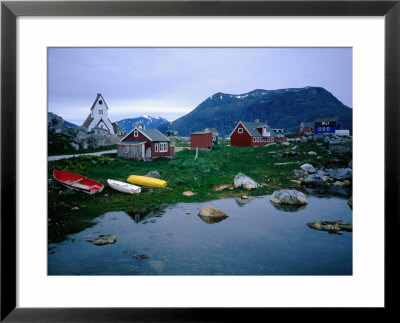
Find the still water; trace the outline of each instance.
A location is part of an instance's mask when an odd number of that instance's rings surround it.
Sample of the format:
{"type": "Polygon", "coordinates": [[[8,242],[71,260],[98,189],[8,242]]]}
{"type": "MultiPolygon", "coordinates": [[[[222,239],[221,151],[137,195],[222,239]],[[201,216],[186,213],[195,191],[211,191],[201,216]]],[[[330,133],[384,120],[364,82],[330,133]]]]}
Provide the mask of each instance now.
{"type": "Polygon", "coordinates": [[[306,224],[317,220],[326,221],[342,220],[346,222],[352,222],[352,212],[343,197],[319,197],[308,195],[309,204],[301,209],[277,208],[269,202],[269,196],[245,199],[236,198],[224,199],[200,203],[181,203],[148,214],[130,213],[119,211],[106,213],[98,217],[94,226],[79,233],[70,236],[68,240],[61,243],[49,245],[48,260],[48,275],[55,275],[352,275],[352,232],[344,232],[340,235],[311,229],[306,224]],[[206,205],[214,206],[230,216],[219,223],[205,223],[197,214],[206,205]],[[88,236],[114,235],[118,238],[114,244],[98,246],[86,241],[88,236]]]}

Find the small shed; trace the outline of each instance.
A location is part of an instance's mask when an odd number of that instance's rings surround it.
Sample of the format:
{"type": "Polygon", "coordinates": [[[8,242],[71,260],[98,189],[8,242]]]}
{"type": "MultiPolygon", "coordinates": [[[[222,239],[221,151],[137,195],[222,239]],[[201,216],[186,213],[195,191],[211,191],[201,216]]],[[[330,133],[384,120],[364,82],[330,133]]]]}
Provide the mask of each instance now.
{"type": "Polygon", "coordinates": [[[213,139],[212,132],[206,132],[203,131],[199,132],[195,132],[190,134],[190,147],[193,149],[197,148],[201,149],[211,149],[213,144],[213,139]]]}

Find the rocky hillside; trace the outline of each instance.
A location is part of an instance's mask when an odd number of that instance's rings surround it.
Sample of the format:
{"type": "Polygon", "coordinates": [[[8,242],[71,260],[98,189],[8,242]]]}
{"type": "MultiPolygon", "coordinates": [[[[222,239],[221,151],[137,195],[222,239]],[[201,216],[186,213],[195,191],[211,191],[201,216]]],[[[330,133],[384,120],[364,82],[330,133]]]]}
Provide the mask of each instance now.
{"type": "Polygon", "coordinates": [[[136,123],[140,122],[144,125],[146,129],[154,129],[168,122],[169,121],[165,119],[160,117],[153,117],[145,115],[145,116],[134,118],[123,119],[116,122],[121,126],[122,126],[127,133],[131,131],[136,123]]]}
{"type": "Polygon", "coordinates": [[[343,104],[329,92],[323,88],[319,87],[307,87],[303,88],[294,88],[275,90],[265,90],[259,89],[240,95],[217,93],[209,97],[188,114],[172,122],[161,125],[158,129],[164,133],[168,130],[176,130],[180,136],[188,136],[191,132],[203,130],[208,127],[213,127],[217,129],[222,137],[229,135],[238,121],[253,121],[258,118],[260,122],[267,122],[274,128],[282,128],[286,131],[290,131],[297,132],[301,121],[312,121],[317,118],[330,117],[338,117],[342,124],[344,129],[348,129],[352,130],[352,109],[343,104]]]}

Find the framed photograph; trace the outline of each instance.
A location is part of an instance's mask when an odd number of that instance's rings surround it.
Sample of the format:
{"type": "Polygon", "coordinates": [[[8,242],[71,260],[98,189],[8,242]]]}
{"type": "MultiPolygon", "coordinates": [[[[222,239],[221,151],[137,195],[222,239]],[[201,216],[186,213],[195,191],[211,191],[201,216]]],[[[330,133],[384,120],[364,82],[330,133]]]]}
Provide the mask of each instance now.
{"type": "Polygon", "coordinates": [[[399,284],[392,255],[397,252],[393,239],[398,233],[398,183],[399,31],[399,1],[245,1],[200,1],[46,2],[3,1],[1,8],[2,35],[1,165],[1,319],[7,321],[128,321],[210,320],[234,320],[238,309],[246,315],[273,308],[378,308],[392,310],[395,304],[390,292],[399,284]]]}

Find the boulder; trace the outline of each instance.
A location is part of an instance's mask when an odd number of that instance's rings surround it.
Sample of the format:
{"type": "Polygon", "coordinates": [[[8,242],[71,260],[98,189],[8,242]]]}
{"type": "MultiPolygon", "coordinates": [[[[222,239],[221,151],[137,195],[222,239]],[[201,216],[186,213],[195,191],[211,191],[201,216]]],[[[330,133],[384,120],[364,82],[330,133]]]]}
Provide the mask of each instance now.
{"type": "Polygon", "coordinates": [[[190,191],[184,191],[182,194],[185,196],[192,196],[197,194],[197,193],[190,191]]]}
{"type": "Polygon", "coordinates": [[[145,175],[145,176],[155,178],[160,178],[160,174],[156,171],[150,171],[150,172],[145,175]]]}
{"type": "Polygon", "coordinates": [[[290,143],[285,141],[280,143],[282,144],[280,145],[289,146],[290,144],[290,143]]]}
{"type": "Polygon", "coordinates": [[[315,141],[322,140],[326,137],[325,136],[324,134],[315,134],[313,137],[314,142],[315,141]]]}
{"type": "Polygon", "coordinates": [[[315,174],[312,174],[303,180],[302,184],[306,186],[321,186],[326,185],[326,183],[323,178],[315,174]]]}
{"type": "Polygon", "coordinates": [[[202,208],[198,214],[199,217],[206,223],[213,224],[211,223],[216,223],[220,222],[228,217],[225,213],[218,209],[211,206],[206,206],[202,208]]]}
{"type": "Polygon", "coordinates": [[[329,173],[329,176],[336,180],[351,180],[352,178],[352,169],[348,168],[339,168],[337,169],[329,170],[328,175],[329,173]]]}
{"type": "Polygon", "coordinates": [[[101,235],[95,238],[90,238],[85,241],[91,242],[96,245],[100,246],[108,244],[112,244],[116,242],[116,236],[114,235],[107,235],[109,236],[103,235],[101,235]]]}
{"type": "Polygon", "coordinates": [[[333,153],[340,154],[351,153],[352,151],[352,139],[348,138],[337,138],[339,139],[334,139],[329,142],[329,151],[330,149],[333,153]]]}
{"type": "Polygon", "coordinates": [[[310,139],[306,137],[302,137],[301,140],[303,142],[308,142],[309,140],[310,139]]]}
{"type": "Polygon", "coordinates": [[[284,190],[274,191],[270,198],[270,201],[277,204],[303,205],[308,203],[308,202],[305,195],[302,193],[296,190],[282,189],[284,190]]]}
{"type": "Polygon", "coordinates": [[[317,155],[317,153],[313,151],[311,151],[307,153],[309,154],[307,155],[317,155]]]}
{"type": "Polygon", "coordinates": [[[301,166],[299,167],[304,171],[309,174],[312,174],[316,172],[316,169],[310,164],[304,164],[301,166]]]}
{"type": "Polygon", "coordinates": [[[234,187],[236,188],[240,188],[248,190],[254,189],[260,187],[260,185],[252,179],[249,177],[241,173],[239,173],[235,176],[234,181],[234,187]]]}
{"type": "Polygon", "coordinates": [[[299,170],[293,170],[293,172],[294,176],[299,177],[306,177],[308,174],[306,172],[299,170]]]}
{"type": "Polygon", "coordinates": [[[111,134],[107,133],[86,133],[80,130],[73,140],[74,142],[84,149],[92,150],[93,149],[97,149],[103,146],[107,146],[116,144],[120,142],[120,138],[116,135],[111,134]]]}
{"type": "Polygon", "coordinates": [[[75,150],[79,150],[79,145],[76,144],[72,142],[70,144],[75,150]]]}
{"type": "Polygon", "coordinates": [[[319,221],[307,223],[307,226],[313,229],[321,231],[327,231],[330,233],[341,234],[338,232],[343,231],[352,232],[352,224],[348,222],[343,222],[342,220],[339,220],[335,221],[319,221]]]}

